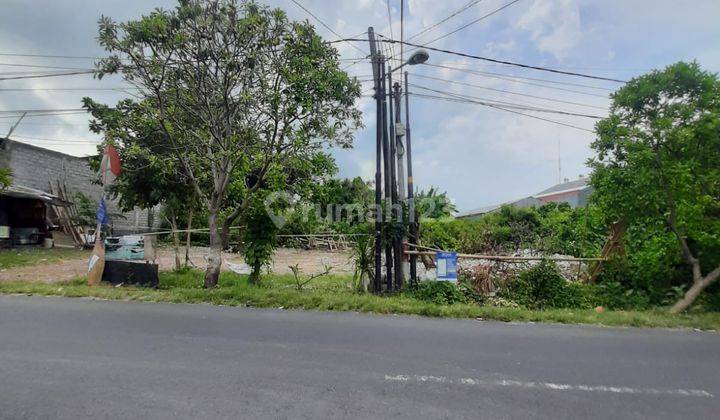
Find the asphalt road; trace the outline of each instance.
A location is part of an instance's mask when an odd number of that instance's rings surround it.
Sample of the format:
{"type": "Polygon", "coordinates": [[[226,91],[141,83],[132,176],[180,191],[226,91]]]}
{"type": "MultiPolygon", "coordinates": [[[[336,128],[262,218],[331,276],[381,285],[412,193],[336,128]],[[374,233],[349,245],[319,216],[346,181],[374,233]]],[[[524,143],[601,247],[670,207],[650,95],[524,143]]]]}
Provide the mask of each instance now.
{"type": "Polygon", "coordinates": [[[621,329],[574,326],[519,324],[346,313],[329,313],[144,303],[95,301],[82,299],[0,296],[0,418],[173,418],[367,418],[717,418],[720,411],[720,334],[689,331],[621,329]]]}

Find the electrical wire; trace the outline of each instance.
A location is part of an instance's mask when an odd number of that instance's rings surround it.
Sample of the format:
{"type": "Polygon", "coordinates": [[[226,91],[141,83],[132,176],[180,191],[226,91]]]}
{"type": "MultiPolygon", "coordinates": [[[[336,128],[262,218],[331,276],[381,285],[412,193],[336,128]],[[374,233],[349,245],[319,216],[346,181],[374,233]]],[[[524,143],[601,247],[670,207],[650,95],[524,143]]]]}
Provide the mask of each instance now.
{"type": "MultiPolygon", "coordinates": [[[[511,6],[520,1],[521,0],[512,0],[512,1],[484,15],[456,29],[450,32],[435,38],[425,43],[425,45],[433,43],[450,36],[475,24],[511,6]]],[[[419,48],[417,47],[412,50],[419,48]]]]}
{"type": "MultiPolygon", "coordinates": [[[[557,69],[520,63],[486,57],[450,50],[412,43],[405,41],[403,43],[406,45],[452,55],[500,64],[547,72],[606,81],[610,81],[620,83],[628,83],[623,80],[574,72],[565,71],[557,69]]],[[[388,38],[380,34],[377,35],[385,39],[381,42],[390,43],[400,43],[401,41],[388,38]]],[[[344,39],[348,41],[366,41],[361,39],[344,39]]],[[[599,87],[590,87],[597,89],[607,89],[599,87]]]]}
{"type": "Polygon", "coordinates": [[[484,104],[474,101],[470,101],[451,98],[438,96],[413,93],[411,91],[410,95],[422,98],[425,98],[437,100],[444,100],[452,102],[468,103],[472,103],[493,108],[539,120],[540,120],[567,127],[576,129],[592,133],[595,131],[586,128],[558,121],[532,115],[495,105],[484,104]]]}
{"type": "Polygon", "coordinates": [[[303,10],[309,15],[313,18],[324,27],[340,39],[337,41],[346,42],[354,48],[362,53],[367,55],[368,53],[354,44],[350,42],[348,42],[328,25],[309,10],[299,2],[296,0],[291,0],[292,2],[303,10]]]}
{"type": "Polygon", "coordinates": [[[20,76],[4,77],[0,78],[0,81],[7,80],[27,79],[34,78],[56,77],[63,76],[67,76],[87,74],[93,74],[98,71],[93,70],[88,71],[82,71],[59,73],[44,74],[36,75],[20,76]]]}
{"type": "MultiPolygon", "coordinates": [[[[393,33],[392,20],[391,9],[390,4],[390,0],[385,0],[385,1],[387,8],[387,12],[389,28],[391,38],[395,38],[393,33]]],[[[388,60],[392,60],[399,61],[396,54],[395,50],[394,45],[390,45],[390,55],[388,56],[388,60]]]]}
{"type": "Polygon", "coordinates": [[[38,137],[29,136],[13,134],[12,137],[17,137],[23,139],[43,141],[58,143],[63,144],[99,144],[97,143],[103,140],[99,140],[101,139],[95,140],[88,140],[66,139],[57,139],[38,137]]]}
{"type": "Polygon", "coordinates": [[[409,41],[418,37],[432,30],[442,24],[446,22],[456,16],[464,12],[473,6],[477,5],[479,3],[484,0],[472,0],[445,18],[430,26],[415,34],[408,38],[408,42],[409,41]]]}
{"type": "Polygon", "coordinates": [[[28,57],[51,58],[74,59],[102,59],[105,57],[83,56],[59,55],[34,54],[9,53],[0,53],[0,56],[24,57],[28,57]]]}
{"type": "Polygon", "coordinates": [[[87,68],[69,67],[50,66],[44,65],[32,65],[28,64],[8,63],[0,63],[0,66],[17,67],[39,68],[48,69],[71,70],[86,70],[88,71],[93,70],[87,68]]]}
{"type": "Polygon", "coordinates": [[[0,88],[0,91],[5,92],[37,91],[121,91],[127,89],[141,89],[137,87],[111,87],[107,88],[91,87],[70,87],[68,88],[0,88]]]}
{"type": "Polygon", "coordinates": [[[592,108],[603,110],[607,110],[606,107],[592,105],[576,102],[563,100],[555,98],[527,94],[500,89],[463,82],[452,80],[429,76],[414,73],[410,73],[413,77],[417,77],[430,80],[440,81],[446,83],[464,86],[496,92],[512,95],[527,97],[537,99],[555,102],[592,108]]]}
{"type": "Polygon", "coordinates": [[[481,98],[468,95],[459,94],[438,90],[415,84],[410,84],[411,86],[439,94],[451,96],[461,99],[466,99],[475,102],[502,106],[510,108],[532,111],[550,113],[562,115],[588,118],[595,119],[602,119],[606,117],[594,115],[577,113],[566,111],[539,107],[523,104],[519,104],[510,102],[498,101],[492,101],[485,98],[481,98]]]}
{"type": "MultiPolygon", "coordinates": [[[[441,65],[424,64],[427,66],[448,69],[475,75],[492,78],[535,86],[561,91],[608,99],[607,95],[598,94],[582,91],[572,89],[568,89],[550,85],[525,81],[526,80],[540,80],[545,81],[545,79],[536,79],[517,76],[504,75],[496,73],[472,70],[441,65]]],[[[568,84],[563,82],[551,81],[546,81],[547,83],[562,84],[568,84]]]]}

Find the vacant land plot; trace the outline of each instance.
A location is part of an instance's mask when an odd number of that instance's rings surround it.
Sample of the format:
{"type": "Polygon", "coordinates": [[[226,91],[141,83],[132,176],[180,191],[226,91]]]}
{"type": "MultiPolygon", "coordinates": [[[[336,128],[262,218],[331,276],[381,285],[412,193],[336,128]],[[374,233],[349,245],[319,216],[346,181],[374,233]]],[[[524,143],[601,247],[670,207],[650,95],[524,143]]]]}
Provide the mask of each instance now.
{"type": "MultiPolygon", "coordinates": [[[[63,282],[69,281],[85,275],[90,252],[85,250],[55,248],[49,250],[43,249],[9,250],[0,251],[0,281],[36,281],[48,283],[63,282]]],[[[322,271],[324,263],[331,266],[334,273],[350,273],[352,269],[348,254],[344,252],[332,252],[321,250],[304,250],[281,248],[275,251],[272,264],[270,268],[272,272],[282,274],[290,273],[289,266],[298,264],[302,272],[309,274],[322,271]]],[[[161,271],[174,270],[174,253],[171,249],[163,248],[160,253],[158,261],[161,271]]],[[[194,247],[190,251],[191,266],[203,269],[205,262],[206,248],[194,247]]],[[[241,255],[226,252],[223,256],[225,262],[233,264],[240,264],[244,262],[241,255]]],[[[181,253],[181,261],[184,261],[184,249],[181,253]]],[[[223,270],[227,272],[228,266],[224,263],[223,270]]]]}

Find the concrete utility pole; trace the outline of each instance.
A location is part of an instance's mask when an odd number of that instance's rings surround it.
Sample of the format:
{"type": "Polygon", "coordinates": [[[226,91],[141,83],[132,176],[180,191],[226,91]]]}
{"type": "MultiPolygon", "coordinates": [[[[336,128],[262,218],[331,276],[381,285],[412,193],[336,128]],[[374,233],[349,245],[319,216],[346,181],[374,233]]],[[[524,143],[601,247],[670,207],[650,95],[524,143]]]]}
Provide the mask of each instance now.
{"type": "Polygon", "coordinates": [[[395,134],[396,148],[397,170],[397,177],[398,197],[401,202],[405,202],[406,196],[406,182],[404,165],[405,153],[405,146],[403,141],[405,134],[405,127],[401,121],[401,88],[400,83],[396,82],[393,87],[395,108],[395,134]]]}
{"type": "Polygon", "coordinates": [[[381,187],[382,181],[382,127],[380,123],[382,111],[382,103],[380,79],[380,68],[381,62],[378,56],[374,31],[374,27],[369,27],[368,32],[371,56],[376,106],[376,161],[375,184],[375,207],[374,236],[374,277],[372,287],[373,293],[379,293],[380,289],[382,272],[381,268],[382,264],[382,213],[381,209],[382,199],[381,187]]]}
{"type": "MultiPolygon", "coordinates": [[[[418,233],[415,208],[414,193],[414,186],[412,162],[412,148],[410,122],[409,95],[408,80],[408,72],[404,72],[404,80],[405,88],[404,92],[405,98],[405,130],[407,161],[407,184],[408,212],[410,220],[409,233],[409,244],[418,244],[417,231],[418,233]]],[[[417,282],[417,255],[410,255],[410,265],[409,269],[410,275],[410,280],[413,284],[417,282]]],[[[418,250],[413,247],[413,251],[418,250]]]]}
{"type": "MultiPolygon", "coordinates": [[[[394,124],[395,128],[396,156],[397,164],[397,175],[398,199],[400,204],[407,204],[406,195],[406,188],[404,164],[405,154],[405,146],[403,142],[406,130],[401,121],[401,86],[399,82],[396,82],[393,87],[393,95],[395,106],[395,120],[394,124]]],[[[403,250],[407,243],[407,237],[403,236],[400,241],[400,250],[396,268],[397,286],[399,290],[408,278],[410,268],[409,262],[403,255],[403,250]]],[[[404,217],[404,214],[400,214],[399,217],[404,217]]]]}
{"type": "MultiPolygon", "coordinates": [[[[377,50],[377,43],[373,27],[368,27],[368,34],[370,45],[376,104],[376,148],[375,199],[378,212],[375,222],[375,280],[372,290],[377,293],[381,291],[382,244],[385,249],[385,262],[386,266],[385,277],[387,291],[401,290],[405,279],[404,275],[408,270],[402,259],[404,242],[408,238],[401,238],[394,234],[395,225],[403,216],[402,205],[405,201],[406,186],[404,169],[405,147],[402,140],[405,134],[405,127],[401,122],[401,83],[392,84],[392,73],[407,65],[423,64],[430,57],[425,50],[418,50],[405,62],[393,69],[387,69],[385,59],[377,50]],[[382,203],[385,207],[384,213],[380,207],[382,203]],[[388,91],[392,89],[394,93],[388,91]]],[[[413,197],[412,170],[409,153],[408,156],[408,197],[413,197]]],[[[417,231],[414,210],[414,203],[411,202],[410,230],[414,239],[417,231]]],[[[410,269],[415,280],[415,267],[411,264],[410,269]]],[[[407,73],[404,81],[407,89],[407,73]]]]}

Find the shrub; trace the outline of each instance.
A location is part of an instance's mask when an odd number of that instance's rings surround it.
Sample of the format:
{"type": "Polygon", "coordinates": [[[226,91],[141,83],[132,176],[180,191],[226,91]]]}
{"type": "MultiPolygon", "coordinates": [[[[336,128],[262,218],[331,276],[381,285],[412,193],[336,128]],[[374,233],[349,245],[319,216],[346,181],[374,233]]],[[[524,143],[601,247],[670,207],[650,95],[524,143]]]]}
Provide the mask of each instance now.
{"type": "Polygon", "coordinates": [[[442,305],[458,303],[466,303],[468,299],[464,293],[452,282],[440,281],[424,281],[411,286],[407,288],[405,293],[410,297],[420,300],[431,302],[442,305]]]}
{"type": "Polygon", "coordinates": [[[540,309],[547,307],[554,308],[562,308],[583,307],[586,300],[584,290],[574,286],[570,286],[560,273],[555,263],[545,260],[534,266],[521,272],[517,279],[513,280],[501,291],[501,295],[529,308],[540,309]]]}
{"type": "Polygon", "coordinates": [[[463,228],[464,222],[456,220],[423,220],[420,225],[421,227],[420,233],[423,245],[446,250],[456,250],[458,245],[458,239],[463,228]]]}

